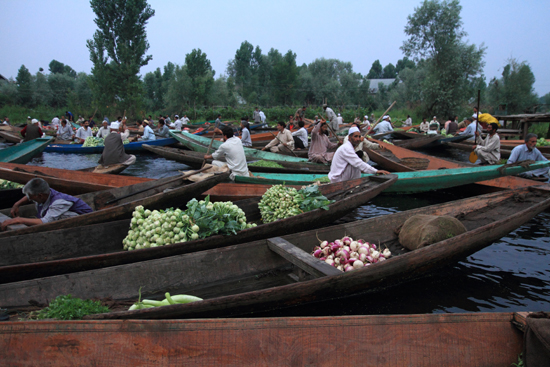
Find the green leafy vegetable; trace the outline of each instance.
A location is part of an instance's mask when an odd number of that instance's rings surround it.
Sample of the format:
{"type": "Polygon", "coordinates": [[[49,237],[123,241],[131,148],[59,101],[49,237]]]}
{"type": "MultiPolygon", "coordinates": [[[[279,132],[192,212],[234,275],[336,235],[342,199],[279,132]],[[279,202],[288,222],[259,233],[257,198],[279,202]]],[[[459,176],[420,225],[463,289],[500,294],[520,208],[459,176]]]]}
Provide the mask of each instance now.
{"type": "Polygon", "coordinates": [[[249,166],[260,167],[283,168],[285,167],[273,161],[271,161],[261,160],[249,164],[249,166]]]}
{"type": "Polygon", "coordinates": [[[82,319],[84,316],[92,314],[104,313],[109,312],[109,309],[98,301],[84,300],[74,297],[70,295],[57,296],[55,300],[51,302],[49,306],[37,312],[34,316],[38,319],[50,319],[69,320],[82,319]]]}
{"type": "Polygon", "coordinates": [[[24,186],[24,185],[17,183],[1,179],[0,180],[0,189],[11,189],[20,188],[24,186]]]}

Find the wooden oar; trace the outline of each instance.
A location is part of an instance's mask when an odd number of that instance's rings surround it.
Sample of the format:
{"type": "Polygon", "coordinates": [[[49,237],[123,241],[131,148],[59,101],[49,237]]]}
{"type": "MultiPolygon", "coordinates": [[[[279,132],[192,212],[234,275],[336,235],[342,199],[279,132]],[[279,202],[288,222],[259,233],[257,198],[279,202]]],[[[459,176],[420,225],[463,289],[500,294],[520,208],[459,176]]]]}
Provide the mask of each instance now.
{"type": "MultiPolygon", "coordinates": [[[[369,131],[372,131],[376,125],[380,122],[383,117],[384,116],[389,112],[396,103],[396,101],[394,101],[390,106],[378,119],[371,127],[369,131]]],[[[364,137],[367,137],[368,132],[366,133],[365,133],[364,137]]]]}
{"type": "MultiPolygon", "coordinates": [[[[133,193],[116,198],[108,198],[109,200],[104,203],[104,207],[118,201],[135,195],[141,193],[152,190],[159,186],[174,182],[181,179],[184,179],[193,175],[197,174],[210,168],[211,167],[206,167],[199,170],[179,176],[171,180],[166,181],[158,184],[158,185],[137,191],[133,193]]],[[[96,209],[98,206],[98,202],[100,205],[102,199],[107,199],[108,196],[113,196],[113,194],[109,192],[105,192],[104,198],[99,197],[103,194],[98,195],[94,201],[96,204],[96,209]]]]}
{"type": "Polygon", "coordinates": [[[331,124],[327,123],[327,126],[332,133],[336,138],[340,144],[344,143],[342,141],[333,130],[330,125],[331,124]]]}
{"type": "MultiPolygon", "coordinates": [[[[479,120],[480,110],[480,90],[478,90],[478,98],[477,109],[476,124],[476,128],[474,134],[474,141],[477,145],[477,138],[476,133],[478,133],[479,120]]],[[[472,151],[469,157],[469,161],[472,163],[475,163],[478,159],[478,157],[474,150],[472,151]]]]}
{"type": "MultiPolygon", "coordinates": [[[[268,132],[272,135],[284,146],[284,143],[277,137],[279,136],[274,135],[271,131],[268,132]]],[[[292,150],[287,148],[289,150],[290,150],[295,157],[297,157],[296,153],[292,150]]]]}
{"type": "MultiPolygon", "coordinates": [[[[206,153],[207,156],[209,154],[213,144],[214,138],[215,140],[216,133],[214,133],[212,137],[206,153]]],[[[201,166],[201,170],[203,168],[207,161],[205,158],[201,166]]]]}

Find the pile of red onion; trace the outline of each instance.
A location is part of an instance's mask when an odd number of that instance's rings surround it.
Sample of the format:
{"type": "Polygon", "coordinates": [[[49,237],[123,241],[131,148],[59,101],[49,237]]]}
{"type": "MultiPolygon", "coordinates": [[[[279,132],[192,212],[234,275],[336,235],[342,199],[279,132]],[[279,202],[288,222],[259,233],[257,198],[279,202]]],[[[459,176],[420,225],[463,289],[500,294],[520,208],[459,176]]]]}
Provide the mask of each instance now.
{"type": "Polygon", "coordinates": [[[391,256],[391,251],[387,248],[381,251],[376,244],[370,243],[362,239],[354,240],[350,237],[345,236],[341,239],[337,239],[333,242],[323,241],[313,249],[312,255],[342,271],[346,272],[364,267],[379,262],[384,261],[391,256]]]}

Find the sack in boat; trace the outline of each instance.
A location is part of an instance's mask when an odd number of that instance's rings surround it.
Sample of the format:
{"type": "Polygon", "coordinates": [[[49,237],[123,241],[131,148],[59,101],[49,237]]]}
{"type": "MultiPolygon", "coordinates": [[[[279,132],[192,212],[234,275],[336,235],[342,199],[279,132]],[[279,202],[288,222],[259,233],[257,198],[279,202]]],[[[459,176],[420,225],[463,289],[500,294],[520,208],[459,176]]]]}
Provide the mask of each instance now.
{"type": "MultiPolygon", "coordinates": [[[[204,168],[210,167],[208,170],[201,172],[191,176],[187,177],[188,180],[194,182],[199,182],[211,177],[215,175],[216,173],[221,172],[229,172],[229,168],[225,165],[226,166],[217,166],[209,164],[205,164],[204,168]]],[[[193,171],[189,171],[187,172],[181,172],[185,174],[190,173],[193,171]]]]}
{"type": "Polygon", "coordinates": [[[422,247],[433,244],[466,232],[467,231],[463,224],[457,218],[447,216],[415,215],[406,220],[399,233],[399,241],[402,246],[410,250],[415,250],[422,247]]]}

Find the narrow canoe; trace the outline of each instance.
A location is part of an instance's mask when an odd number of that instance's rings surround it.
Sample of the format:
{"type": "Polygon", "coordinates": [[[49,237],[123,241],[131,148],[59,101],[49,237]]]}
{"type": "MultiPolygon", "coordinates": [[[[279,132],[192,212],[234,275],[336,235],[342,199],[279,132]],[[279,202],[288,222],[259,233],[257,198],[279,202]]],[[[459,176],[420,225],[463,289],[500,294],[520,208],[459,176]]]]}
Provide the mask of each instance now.
{"type": "Polygon", "coordinates": [[[512,231],[550,206],[550,191],[520,189],[500,192],[314,230],[226,247],[113,267],[0,285],[0,307],[18,307],[27,305],[30,299],[42,304],[64,293],[83,298],[108,298],[137,301],[139,288],[143,297],[156,299],[168,292],[175,294],[192,294],[205,300],[199,302],[133,311],[117,312],[88,316],[97,319],[215,318],[253,315],[257,312],[279,309],[367,292],[387,291],[389,287],[419,278],[471,255],[512,231]],[[345,236],[365,240],[391,250],[393,256],[387,260],[356,270],[343,273],[308,254],[323,240],[331,241],[345,236]],[[414,251],[403,250],[398,240],[397,229],[409,218],[416,214],[447,215],[455,217],[465,225],[467,232],[414,251]],[[218,266],[223,266],[223,271],[212,271],[218,266]]]}
{"type": "MultiPolygon", "coordinates": [[[[427,170],[435,170],[465,167],[473,167],[470,163],[452,161],[427,155],[411,150],[406,149],[382,142],[374,140],[372,141],[389,150],[399,159],[408,158],[420,158],[427,159],[429,162],[427,170]]],[[[512,189],[537,185],[540,185],[540,182],[513,176],[507,176],[491,180],[479,182],[476,183],[477,188],[483,191],[494,191],[512,189]]]]}
{"type": "MultiPolygon", "coordinates": [[[[185,164],[193,168],[201,168],[204,161],[204,153],[167,147],[159,147],[143,145],[144,149],[148,150],[165,158],[177,161],[185,164]]],[[[272,161],[284,167],[279,168],[248,165],[249,170],[253,172],[267,172],[292,173],[290,172],[301,173],[305,172],[312,173],[328,173],[330,169],[329,165],[307,163],[303,162],[272,161]]],[[[206,162],[211,163],[211,158],[206,162]]]]}
{"type": "Polygon", "coordinates": [[[320,317],[299,317],[187,320],[37,321],[0,323],[0,358],[6,365],[31,366],[37,361],[44,365],[107,365],[114,367],[153,365],[164,366],[179,366],[183,363],[200,366],[288,366],[295,365],[328,366],[347,365],[351,366],[374,365],[382,367],[397,366],[509,366],[516,362],[523,348],[523,334],[515,325],[523,325],[526,313],[507,313],[392,315],[320,317]],[[321,347],[329,341],[330,347],[321,347]]]}
{"type": "MultiPolygon", "coordinates": [[[[510,150],[514,148],[519,145],[525,144],[525,140],[502,140],[501,138],[501,149],[510,150]]],[[[537,146],[537,150],[538,149],[544,154],[550,154],[550,146],[537,146]]],[[[464,142],[469,144],[473,144],[473,142],[464,142]]],[[[547,139],[547,142],[550,142],[550,140],[547,139]]]]}
{"type": "Polygon", "coordinates": [[[8,142],[11,143],[17,144],[18,143],[23,139],[21,135],[17,132],[11,131],[0,131],[0,137],[1,137],[8,142]]]}
{"type": "Polygon", "coordinates": [[[365,148],[365,150],[368,155],[370,160],[376,163],[383,169],[392,172],[408,172],[415,170],[401,163],[401,160],[394,155],[391,151],[387,149],[381,150],[373,150],[365,148]]]}
{"type": "Polygon", "coordinates": [[[434,136],[421,136],[404,140],[399,141],[395,141],[394,144],[395,145],[408,149],[415,149],[424,147],[429,145],[435,142],[440,139],[440,136],[436,135],[434,136]]]}
{"type": "MultiPolygon", "coordinates": [[[[48,146],[45,150],[47,152],[65,153],[84,154],[100,154],[103,152],[104,146],[88,147],[82,147],[82,144],[53,144],[48,146]]],[[[142,145],[145,144],[157,146],[164,146],[174,144],[178,142],[172,138],[167,138],[165,139],[150,140],[146,141],[133,142],[126,144],[124,144],[124,148],[127,153],[143,151],[142,145]]]]}
{"type": "Polygon", "coordinates": [[[54,138],[38,138],[27,142],[24,142],[15,146],[10,147],[0,150],[0,162],[25,164],[29,162],[33,157],[45,150],[48,145],[54,138]]]}
{"type": "MultiPolygon", "coordinates": [[[[199,182],[192,182],[185,179],[170,177],[107,190],[87,193],[77,196],[92,208],[95,212],[79,215],[79,216],[43,224],[9,230],[0,233],[1,242],[4,243],[4,238],[30,233],[35,234],[41,232],[105,222],[117,219],[130,218],[135,207],[139,205],[146,206],[151,209],[163,209],[169,206],[185,205],[191,199],[228,178],[229,173],[222,173],[199,182]],[[116,205],[108,205],[113,199],[116,205]]],[[[36,210],[34,205],[20,206],[19,214],[23,217],[32,218],[36,217],[36,210]]],[[[10,209],[0,210],[5,217],[9,215],[10,209]]]]}
{"type": "Polygon", "coordinates": [[[129,176],[121,176],[110,174],[106,174],[69,170],[9,163],[0,163],[0,178],[10,181],[25,184],[32,178],[39,177],[45,180],[49,184],[51,188],[70,195],[77,195],[86,193],[131,185],[144,182],[154,181],[153,179],[129,176]]]}
{"type": "MultiPolygon", "coordinates": [[[[211,139],[183,132],[172,130],[169,133],[181,143],[189,148],[189,149],[205,153],[209,144],[210,144],[211,139]]],[[[300,158],[279,154],[248,148],[244,148],[247,159],[250,158],[279,161],[300,162],[307,162],[308,158],[300,158]]],[[[217,149],[222,143],[221,141],[213,140],[212,149],[217,149]]]]}
{"type": "Polygon", "coordinates": [[[261,224],[258,206],[261,197],[234,203],[243,209],[249,222],[259,222],[258,226],[240,231],[236,235],[228,236],[217,235],[194,241],[147,249],[128,251],[122,250],[122,240],[128,232],[129,220],[51,232],[40,234],[40,242],[36,234],[8,238],[2,240],[1,248],[4,254],[0,263],[7,266],[0,267],[0,283],[36,278],[132,263],[227,246],[268,237],[283,233],[287,234],[298,232],[306,228],[315,228],[330,224],[366,202],[395,182],[396,176],[382,178],[376,177],[323,186],[319,189],[326,197],[335,201],[329,205],[329,210],[318,209],[266,224],[261,224]],[[43,261],[47,258],[64,259],[56,261],[43,261]],[[78,239],[78,249],[74,245],[74,239],[78,239]]]}
{"type": "MultiPolygon", "coordinates": [[[[490,166],[482,166],[447,169],[404,172],[395,173],[399,177],[396,183],[383,192],[388,193],[409,194],[430,191],[448,188],[494,179],[499,177],[518,174],[530,170],[550,167],[550,161],[541,161],[533,164],[527,169],[519,165],[513,166],[498,165],[490,166]]],[[[316,174],[290,174],[262,173],[258,172],[248,177],[242,176],[236,176],[235,182],[245,183],[278,184],[284,183],[297,185],[309,184],[327,176],[316,174]]],[[[367,177],[372,175],[362,174],[362,177],[367,177]]]]}

